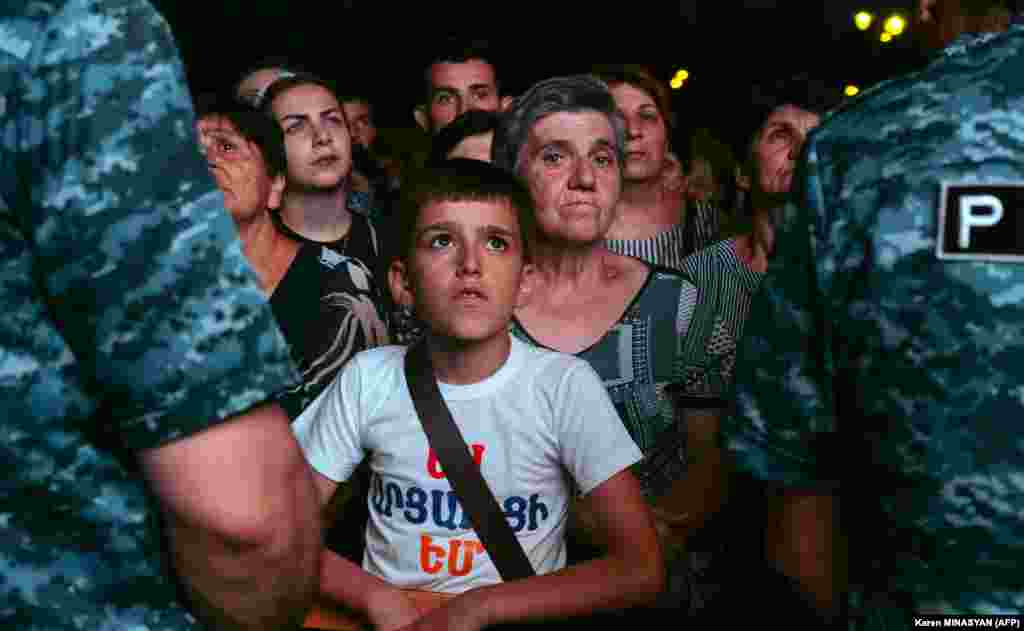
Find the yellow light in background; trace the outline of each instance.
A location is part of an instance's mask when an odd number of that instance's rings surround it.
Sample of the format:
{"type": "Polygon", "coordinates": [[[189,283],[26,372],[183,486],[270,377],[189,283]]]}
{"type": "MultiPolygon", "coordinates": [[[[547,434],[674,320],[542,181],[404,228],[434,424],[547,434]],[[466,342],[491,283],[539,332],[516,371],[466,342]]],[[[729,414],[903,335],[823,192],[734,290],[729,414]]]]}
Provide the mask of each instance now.
{"type": "Polygon", "coordinates": [[[895,37],[900,35],[905,31],[907,24],[906,18],[898,14],[893,14],[886,19],[883,25],[884,31],[895,37]]]}
{"type": "Polygon", "coordinates": [[[891,33],[887,32],[883,32],[880,36],[880,41],[883,43],[888,43],[893,39],[893,35],[891,33]]]}
{"type": "Polygon", "coordinates": [[[864,11],[860,11],[854,15],[854,23],[859,30],[864,31],[870,27],[875,17],[870,12],[864,11]]]}
{"type": "Polygon", "coordinates": [[[671,80],[670,83],[671,88],[676,90],[680,89],[683,85],[690,77],[690,73],[685,69],[679,69],[671,80]]]}
{"type": "Polygon", "coordinates": [[[844,89],[844,94],[848,97],[852,97],[857,95],[861,91],[857,86],[852,84],[848,84],[844,89]]]}

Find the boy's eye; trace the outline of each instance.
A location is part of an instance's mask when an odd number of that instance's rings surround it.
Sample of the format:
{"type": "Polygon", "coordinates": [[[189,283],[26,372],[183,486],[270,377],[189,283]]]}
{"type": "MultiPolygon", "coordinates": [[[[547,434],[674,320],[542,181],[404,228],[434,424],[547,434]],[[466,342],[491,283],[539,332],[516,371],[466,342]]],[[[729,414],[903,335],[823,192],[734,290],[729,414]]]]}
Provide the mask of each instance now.
{"type": "Polygon", "coordinates": [[[607,167],[615,165],[615,160],[613,156],[606,154],[597,154],[593,159],[595,164],[601,167],[607,167]]]}
{"type": "Polygon", "coordinates": [[[507,240],[501,237],[495,236],[491,236],[487,241],[487,248],[491,250],[498,251],[504,251],[509,248],[509,244],[507,240]]]}
{"type": "Polygon", "coordinates": [[[435,103],[444,105],[450,103],[452,100],[452,95],[446,92],[442,92],[435,95],[434,100],[435,103]]]}
{"type": "Polygon", "coordinates": [[[285,133],[290,134],[298,131],[302,129],[303,125],[303,121],[299,121],[288,125],[285,129],[285,133]]]}
{"type": "Polygon", "coordinates": [[[449,247],[452,244],[452,240],[450,236],[445,234],[436,235],[430,239],[429,244],[430,247],[436,249],[441,249],[449,247]]]}

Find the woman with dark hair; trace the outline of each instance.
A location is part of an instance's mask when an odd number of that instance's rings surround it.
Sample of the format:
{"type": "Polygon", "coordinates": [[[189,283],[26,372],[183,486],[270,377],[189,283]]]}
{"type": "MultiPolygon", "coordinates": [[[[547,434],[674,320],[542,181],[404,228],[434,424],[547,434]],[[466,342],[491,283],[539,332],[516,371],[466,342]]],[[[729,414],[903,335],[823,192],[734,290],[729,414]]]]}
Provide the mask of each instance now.
{"type": "MultiPolygon", "coordinates": [[[[718,211],[713,205],[697,201],[687,202],[687,196],[674,194],[664,186],[664,175],[670,150],[674,151],[683,168],[687,168],[688,146],[669,147],[676,128],[675,114],[672,110],[668,93],[663,84],[641,66],[627,64],[597,67],[593,73],[607,84],[626,123],[627,139],[623,169],[622,191],[616,209],[616,218],[608,232],[607,247],[618,253],[637,257],[651,263],[682,270],[682,261],[685,256],[710,244],[717,236],[719,229],[718,211]]],[[[686,139],[684,134],[677,134],[683,140],[677,144],[683,145],[686,139]]]]}
{"type": "Polygon", "coordinates": [[[301,381],[283,395],[281,402],[291,417],[296,417],[330,380],[338,368],[356,351],[387,342],[387,330],[359,313],[367,310],[367,301],[376,289],[360,279],[359,285],[368,287],[366,292],[353,288],[352,271],[345,267],[329,264],[332,256],[324,256],[321,246],[280,230],[273,217],[280,205],[287,185],[288,166],[282,130],[273,120],[246,103],[226,95],[206,95],[197,100],[197,133],[201,147],[216,181],[225,198],[225,205],[236,224],[243,249],[270,300],[271,306],[300,371],[301,381]],[[359,320],[365,321],[364,326],[352,326],[359,320]]]}
{"type": "Polygon", "coordinates": [[[264,94],[263,107],[282,130],[287,165],[279,210],[269,212],[277,230],[302,246],[271,298],[275,311],[287,314],[279,318],[285,331],[300,340],[317,340],[322,352],[304,370],[310,372],[303,401],[307,404],[349,358],[358,351],[389,342],[385,323],[389,305],[379,285],[379,246],[374,225],[365,215],[351,207],[355,197],[347,188],[352,166],[351,140],[341,106],[330,84],[312,75],[298,74],[273,81],[264,94]],[[301,325],[292,328],[289,324],[307,322],[304,306],[310,293],[320,295],[323,309],[342,310],[344,316],[327,340],[319,327],[301,325]],[[325,278],[331,278],[329,293],[323,293],[325,278]]]}

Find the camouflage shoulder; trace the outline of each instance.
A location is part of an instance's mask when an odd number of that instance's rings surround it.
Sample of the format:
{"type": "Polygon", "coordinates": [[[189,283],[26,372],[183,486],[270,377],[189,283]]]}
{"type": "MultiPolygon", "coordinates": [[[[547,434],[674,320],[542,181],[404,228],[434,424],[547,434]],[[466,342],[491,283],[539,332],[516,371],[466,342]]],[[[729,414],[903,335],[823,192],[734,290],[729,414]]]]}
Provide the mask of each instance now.
{"type": "Polygon", "coordinates": [[[991,55],[1010,57],[1024,51],[1024,24],[1013,24],[1006,32],[965,35],[946,48],[937,53],[921,68],[903,75],[882,81],[869,87],[825,114],[819,126],[810,133],[814,135],[821,135],[853,118],[885,108],[894,99],[914,89],[932,86],[932,82],[941,77],[948,77],[960,70],[966,73],[973,72],[975,64],[973,58],[979,55],[991,55]],[[958,58],[966,58],[964,62],[958,64],[958,58]],[[968,52],[973,56],[966,60],[968,52]]]}

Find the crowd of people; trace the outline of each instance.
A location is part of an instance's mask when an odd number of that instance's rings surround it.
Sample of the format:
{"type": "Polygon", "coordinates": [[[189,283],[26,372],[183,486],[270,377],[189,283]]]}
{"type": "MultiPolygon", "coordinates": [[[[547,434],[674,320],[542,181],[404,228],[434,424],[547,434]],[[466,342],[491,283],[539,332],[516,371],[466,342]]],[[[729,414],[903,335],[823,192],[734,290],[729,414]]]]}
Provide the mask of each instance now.
{"type": "Polygon", "coordinates": [[[767,615],[797,628],[901,629],[917,614],[1022,614],[1024,605],[1024,445],[1012,430],[1023,416],[1024,249],[1016,204],[1024,185],[1024,127],[1015,105],[1024,95],[1024,29],[1005,0],[918,0],[918,26],[937,52],[928,66],[841,104],[835,91],[805,74],[767,84],[725,139],[736,159],[724,167],[700,151],[695,121],[678,120],[664,83],[641,64],[609,64],[541,79],[518,94],[507,93],[492,51],[483,42],[441,41],[422,73],[425,97],[411,112],[429,147],[414,160],[383,144],[370,99],[355,86],[310,73],[292,59],[261,59],[213,93],[190,95],[170,31],[146,0],[19,2],[0,13],[0,298],[8,314],[0,323],[0,449],[7,471],[0,489],[0,623],[25,629],[297,629],[311,624],[311,607],[344,613],[376,630],[480,629],[524,623],[563,627],[599,623],[762,624],[767,615]],[[423,356],[428,373],[533,572],[505,581],[493,547],[440,464],[409,366],[423,356]]]}

